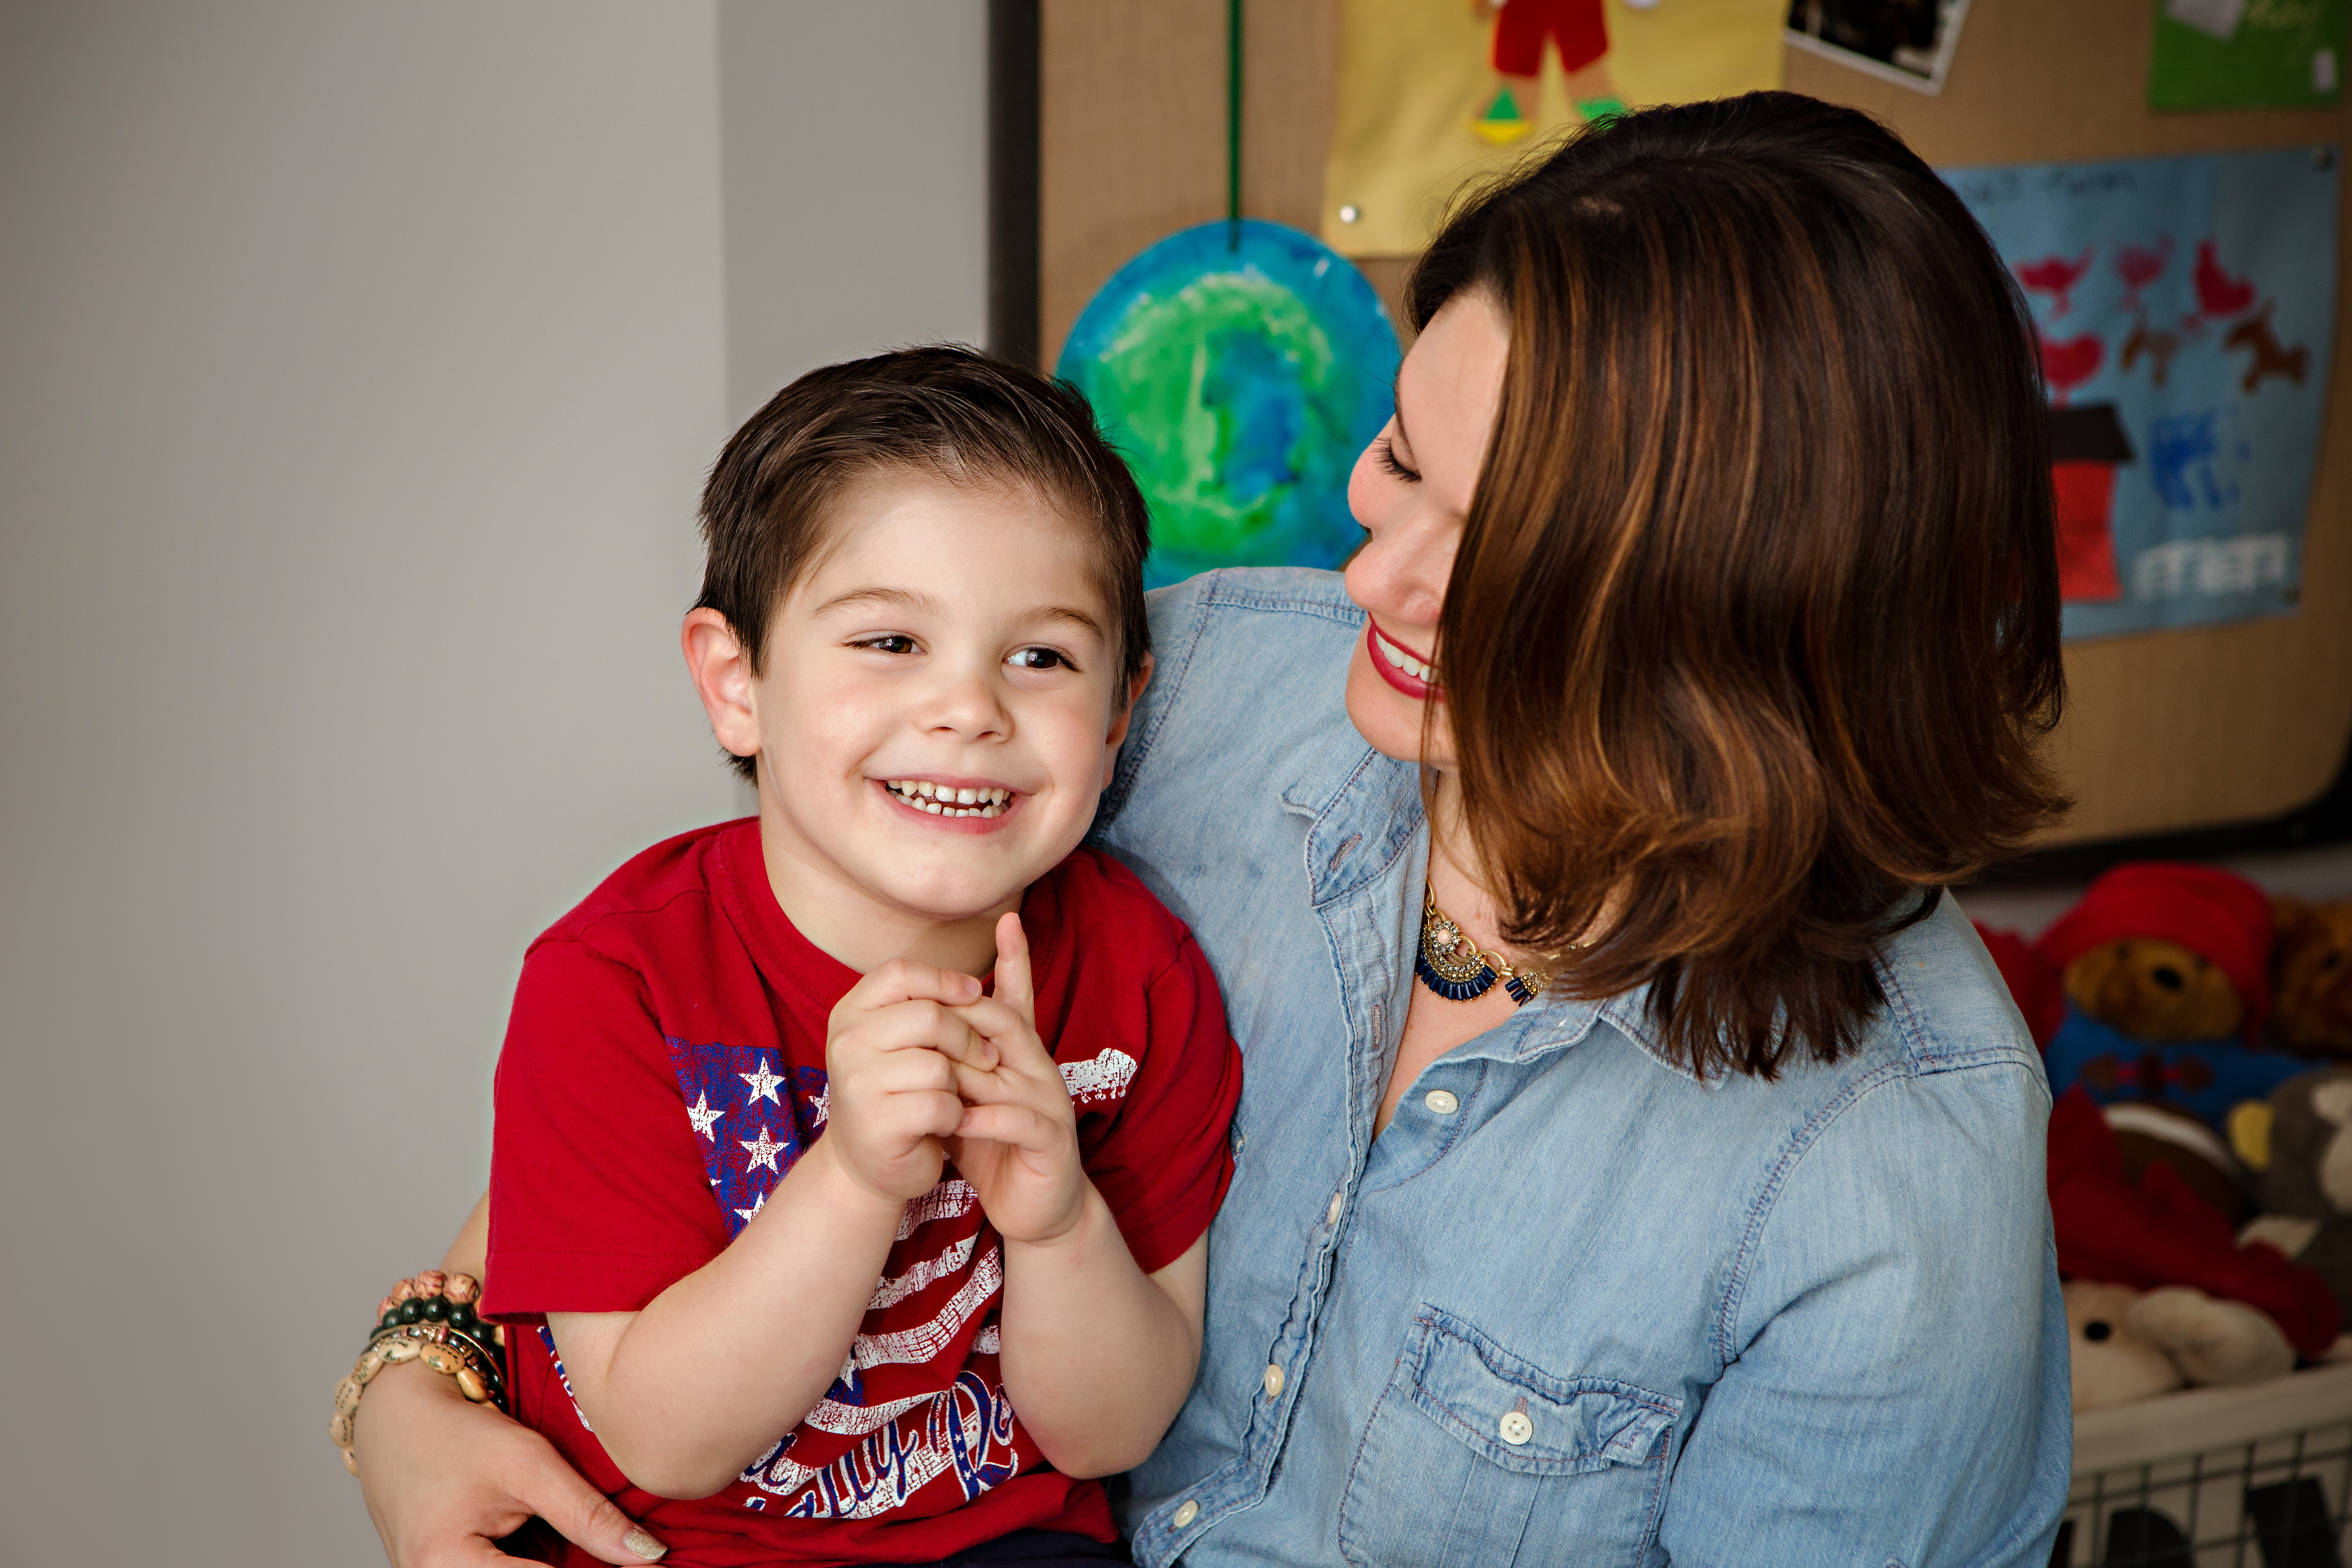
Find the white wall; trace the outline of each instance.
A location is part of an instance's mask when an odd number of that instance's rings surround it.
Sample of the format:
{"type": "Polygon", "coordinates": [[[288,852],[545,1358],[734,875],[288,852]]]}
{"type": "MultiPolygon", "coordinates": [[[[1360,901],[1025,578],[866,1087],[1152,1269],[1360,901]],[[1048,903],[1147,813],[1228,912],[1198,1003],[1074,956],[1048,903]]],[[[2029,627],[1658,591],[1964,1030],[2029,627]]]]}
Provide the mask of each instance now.
{"type": "MultiPolygon", "coordinates": [[[[723,240],[719,7],[713,0],[14,0],[0,8],[0,1563],[364,1564],[382,1558],[324,1433],[328,1399],[385,1283],[434,1261],[486,1173],[488,1080],[522,945],[630,851],[740,805],[678,668],[673,636],[698,574],[690,514],[702,474],[746,396],[820,359],[927,336],[978,333],[979,4],[917,7],[730,3],[728,84],[765,81],[779,126],[793,104],[842,103],[846,80],[954,84],[942,100],[897,100],[887,131],[827,112],[762,153],[757,198],[777,219],[758,245],[723,240]],[[866,245],[904,243],[908,204],[929,212],[929,258],[856,265],[866,245]],[[803,265],[792,297],[759,303],[761,248],[803,265]],[[955,157],[898,167],[922,142],[957,142],[955,157]]],[[[730,178],[752,132],[730,120],[730,178]]]]}
{"type": "Polygon", "coordinates": [[[730,415],[740,421],[804,370],[885,348],[935,341],[982,342],[986,321],[986,6],[982,0],[867,0],[826,4],[719,0],[726,213],[730,415]]]}

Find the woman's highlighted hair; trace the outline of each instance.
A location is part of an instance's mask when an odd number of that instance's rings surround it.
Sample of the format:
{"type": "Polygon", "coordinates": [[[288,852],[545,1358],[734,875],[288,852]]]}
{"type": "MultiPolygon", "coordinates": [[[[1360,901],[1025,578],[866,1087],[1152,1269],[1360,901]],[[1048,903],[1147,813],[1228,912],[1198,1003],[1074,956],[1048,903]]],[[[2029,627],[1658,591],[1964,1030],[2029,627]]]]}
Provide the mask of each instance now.
{"type": "Polygon", "coordinates": [[[1462,291],[1483,290],[1507,316],[1511,343],[1497,425],[1445,596],[1438,645],[1467,819],[1516,943],[1546,952],[1588,938],[1559,979],[1570,994],[1601,997],[1645,982],[1661,1049],[1696,1070],[1773,1074],[1794,1056],[1836,1060],[1885,1001],[1874,958],[1884,938],[1931,910],[1940,889],[2014,851],[2067,805],[2035,753],[2063,698],[2052,493],[2030,318],[2005,268],[1955,194],[1893,135],[1863,114],[1788,93],[1636,112],[1580,136],[1457,212],[1415,268],[1408,299],[1419,326],[1462,291]]]}

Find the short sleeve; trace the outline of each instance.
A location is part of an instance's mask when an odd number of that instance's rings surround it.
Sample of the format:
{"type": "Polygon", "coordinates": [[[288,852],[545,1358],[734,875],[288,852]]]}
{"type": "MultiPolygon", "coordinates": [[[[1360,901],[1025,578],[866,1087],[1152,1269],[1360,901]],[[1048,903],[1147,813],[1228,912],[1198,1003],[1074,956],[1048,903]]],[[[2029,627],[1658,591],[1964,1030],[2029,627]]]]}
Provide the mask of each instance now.
{"type": "Polygon", "coordinates": [[[1108,1204],[1139,1267],[1149,1274],[1173,1263],[1207,1230],[1234,1173],[1227,1133],[1241,1089],[1242,1058],[1229,1033],[1213,975],[1197,944],[1186,932],[1172,959],[1145,989],[1148,1047],[1116,1115],[1084,1152],[1088,1175],[1108,1204]]]}
{"type": "Polygon", "coordinates": [[[494,1316],[635,1310],[724,1250],[726,1235],[642,977],[574,940],[551,939],[537,943],[525,961],[497,1072],[485,1310],[494,1316]]]}

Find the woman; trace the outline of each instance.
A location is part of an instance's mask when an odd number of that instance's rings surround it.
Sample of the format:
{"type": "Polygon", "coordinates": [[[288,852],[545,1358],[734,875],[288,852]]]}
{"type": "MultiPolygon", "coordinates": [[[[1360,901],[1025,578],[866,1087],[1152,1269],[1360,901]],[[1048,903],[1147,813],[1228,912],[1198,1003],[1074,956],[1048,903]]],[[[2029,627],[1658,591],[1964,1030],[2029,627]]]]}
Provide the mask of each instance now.
{"type": "MultiPolygon", "coordinates": [[[[2061,695],[2053,527],[2031,337],[2009,278],[1957,198],[1889,133],[1857,113],[1775,93],[1639,113],[1580,140],[1461,210],[1417,267],[1397,418],[1357,466],[1349,500],[1369,537],[1345,574],[1217,573],[1157,596],[1158,677],[1139,707],[1098,834],[1192,925],[1222,979],[1247,1064],[1234,1186],[1215,1226],[1202,1367],[1190,1403],[1133,1482],[1127,1520],[1138,1562],[2006,1563],[2047,1561],[2070,1463],[2065,1356],[2040,1163],[2048,1092],[2029,1037],[1946,887],[2011,848],[2063,805],[2032,755],[2061,695]]],[[[449,1562],[537,1510],[613,1562],[633,1562],[623,1521],[519,1428],[411,1374],[362,1406],[362,1478],[395,1562],[449,1562]]]]}

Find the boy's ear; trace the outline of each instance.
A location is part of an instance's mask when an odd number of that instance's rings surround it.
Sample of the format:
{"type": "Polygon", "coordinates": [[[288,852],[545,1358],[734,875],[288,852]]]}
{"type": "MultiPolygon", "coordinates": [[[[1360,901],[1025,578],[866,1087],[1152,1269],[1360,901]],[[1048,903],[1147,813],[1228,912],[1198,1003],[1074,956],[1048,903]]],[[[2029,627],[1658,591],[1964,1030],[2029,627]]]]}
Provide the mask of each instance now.
{"type": "Polygon", "coordinates": [[[705,708],[716,740],[730,753],[747,758],[760,751],[759,725],[752,690],[753,678],[748,656],[730,624],[715,609],[701,606],[688,613],[681,627],[681,646],[694,687],[705,708]]]}
{"type": "Polygon", "coordinates": [[[1125,683],[1124,700],[1112,715],[1107,739],[1107,750],[1109,754],[1106,759],[1103,787],[1108,788],[1116,760],[1116,754],[1129,730],[1135,704],[1149,683],[1154,666],[1153,656],[1147,651],[1139,670],[1125,683]]]}

